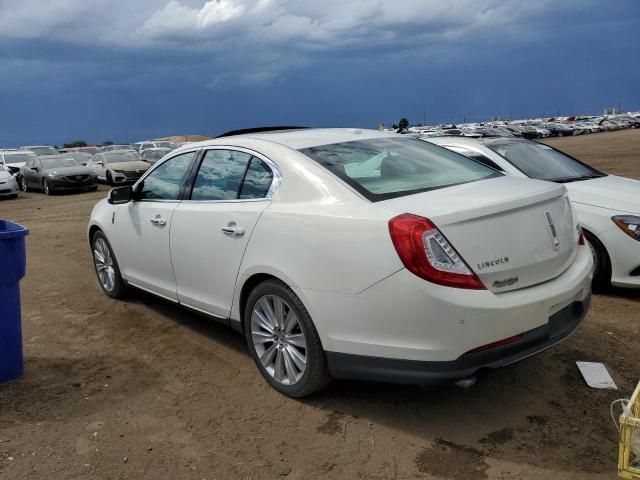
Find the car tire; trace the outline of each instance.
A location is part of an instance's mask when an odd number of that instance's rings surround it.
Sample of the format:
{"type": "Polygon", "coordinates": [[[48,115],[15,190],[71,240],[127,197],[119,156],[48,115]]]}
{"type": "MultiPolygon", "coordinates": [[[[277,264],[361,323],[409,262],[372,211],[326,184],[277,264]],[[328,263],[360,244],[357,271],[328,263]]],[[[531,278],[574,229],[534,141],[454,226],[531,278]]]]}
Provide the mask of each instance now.
{"type": "Polygon", "coordinates": [[[258,284],[249,295],[244,312],[244,330],[250,353],[262,375],[275,390],[289,397],[300,398],[313,394],[327,385],[331,380],[323,348],[317,331],[308,312],[296,294],[283,282],[274,279],[258,284]],[[270,305],[272,316],[268,313],[270,305]],[[277,302],[282,302],[278,309],[277,302]]]}
{"type": "Polygon", "coordinates": [[[593,286],[594,290],[605,290],[609,288],[611,284],[611,264],[609,256],[605,248],[599,240],[591,232],[585,231],[584,232],[585,237],[589,244],[594,260],[594,265],[593,286]]]}
{"type": "Polygon", "coordinates": [[[24,192],[28,192],[28,185],[25,178],[23,177],[22,176],[20,180],[21,188],[23,191],[24,192]]]}
{"type": "Polygon", "coordinates": [[[114,299],[120,299],[126,296],[128,288],[121,275],[117,261],[109,242],[103,232],[97,230],[92,237],[91,242],[91,248],[94,266],[97,278],[100,285],[105,294],[114,299]]]}
{"type": "Polygon", "coordinates": [[[107,171],[106,174],[106,181],[107,185],[112,186],[113,184],[113,180],[110,171],[107,171]]]}
{"type": "Polygon", "coordinates": [[[42,184],[44,193],[49,196],[53,193],[50,188],[49,185],[48,181],[45,179],[43,179],[42,184]]]}
{"type": "Polygon", "coordinates": [[[98,190],[98,186],[94,186],[96,187],[91,187],[89,190],[89,191],[94,192],[98,190]]]}

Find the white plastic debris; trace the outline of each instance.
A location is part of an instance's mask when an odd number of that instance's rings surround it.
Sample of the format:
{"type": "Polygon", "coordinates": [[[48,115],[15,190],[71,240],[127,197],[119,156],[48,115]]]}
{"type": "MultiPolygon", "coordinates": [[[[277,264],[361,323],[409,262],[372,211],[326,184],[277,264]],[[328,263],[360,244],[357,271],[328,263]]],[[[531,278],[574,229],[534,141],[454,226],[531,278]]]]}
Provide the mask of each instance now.
{"type": "Polygon", "coordinates": [[[580,362],[579,360],[576,364],[588,386],[599,389],[606,389],[617,390],[617,387],[614,381],[610,375],[604,364],[595,362],[580,362]]]}

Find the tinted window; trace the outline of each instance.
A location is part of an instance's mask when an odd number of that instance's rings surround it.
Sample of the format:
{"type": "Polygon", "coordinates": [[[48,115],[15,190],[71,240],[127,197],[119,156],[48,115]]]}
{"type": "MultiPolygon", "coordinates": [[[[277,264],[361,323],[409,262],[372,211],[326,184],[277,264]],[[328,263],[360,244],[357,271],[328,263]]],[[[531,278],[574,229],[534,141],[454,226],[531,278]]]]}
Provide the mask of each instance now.
{"type": "Polygon", "coordinates": [[[253,157],[248,168],[244,179],[239,197],[241,199],[248,199],[265,198],[269,191],[273,178],[273,174],[270,168],[262,161],[254,157],[253,157]]]}
{"type": "Polygon", "coordinates": [[[530,141],[496,141],[486,144],[486,146],[503,157],[526,175],[536,179],[555,181],[570,181],[582,178],[591,178],[605,175],[600,172],[546,145],[530,141]]]}
{"type": "Polygon", "coordinates": [[[500,166],[490,159],[484,155],[478,152],[470,150],[456,146],[447,146],[447,148],[479,162],[489,167],[502,172],[504,171],[500,166]]]}
{"type": "Polygon", "coordinates": [[[141,195],[141,199],[152,200],[160,199],[165,200],[174,200],[178,199],[179,193],[191,162],[195,156],[195,152],[190,152],[171,158],[154,170],[145,178],[141,195]]]}
{"type": "Polygon", "coordinates": [[[356,141],[313,147],[299,150],[304,154],[313,159],[344,180],[371,201],[377,201],[494,177],[500,174],[470,159],[441,147],[430,144],[422,140],[390,137],[356,141]]]}
{"type": "Polygon", "coordinates": [[[108,153],[102,154],[106,162],[109,163],[134,162],[139,160],[138,156],[131,152],[119,152],[117,153],[108,153]]]}
{"type": "Polygon", "coordinates": [[[222,200],[237,199],[241,184],[251,156],[245,153],[231,150],[208,150],[206,152],[195,181],[191,196],[191,200],[222,200]]]}

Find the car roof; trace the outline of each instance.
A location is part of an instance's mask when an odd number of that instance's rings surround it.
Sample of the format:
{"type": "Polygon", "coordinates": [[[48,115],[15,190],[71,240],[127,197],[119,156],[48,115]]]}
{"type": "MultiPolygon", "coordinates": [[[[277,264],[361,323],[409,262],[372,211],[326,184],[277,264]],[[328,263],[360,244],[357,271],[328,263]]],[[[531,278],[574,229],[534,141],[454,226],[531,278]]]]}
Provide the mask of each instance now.
{"type": "Polygon", "coordinates": [[[31,156],[35,156],[37,155],[33,152],[28,150],[22,150],[24,151],[18,150],[0,150],[0,152],[4,155],[19,155],[23,156],[26,155],[31,156]]]}
{"type": "Polygon", "coordinates": [[[400,136],[398,134],[369,129],[345,128],[310,128],[308,129],[303,129],[249,133],[231,136],[227,136],[188,145],[184,148],[189,148],[222,145],[227,145],[249,139],[274,143],[297,150],[307,148],[323,145],[376,138],[394,138],[400,136]]]}

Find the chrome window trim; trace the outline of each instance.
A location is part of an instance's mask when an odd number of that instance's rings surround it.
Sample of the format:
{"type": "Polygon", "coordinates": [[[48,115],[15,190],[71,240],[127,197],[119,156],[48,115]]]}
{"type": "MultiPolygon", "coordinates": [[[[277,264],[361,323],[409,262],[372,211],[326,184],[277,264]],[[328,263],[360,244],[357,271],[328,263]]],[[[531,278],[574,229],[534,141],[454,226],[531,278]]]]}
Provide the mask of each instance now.
{"type": "Polygon", "coordinates": [[[254,202],[271,201],[277,192],[282,182],[282,173],[277,164],[262,154],[253,150],[247,148],[228,145],[216,145],[214,146],[201,147],[205,152],[209,150],[230,150],[248,154],[262,161],[271,169],[273,176],[271,185],[265,197],[252,199],[234,199],[212,200],[184,200],[184,202],[189,202],[201,204],[232,203],[254,202]]]}
{"type": "MultiPolygon", "coordinates": [[[[150,167],[132,186],[132,190],[136,188],[140,182],[142,182],[156,169],[166,162],[178,156],[189,153],[196,153],[196,158],[202,148],[203,147],[196,147],[194,148],[189,148],[182,151],[174,151],[170,152],[165,158],[159,160],[150,167]]],[[[160,203],[179,203],[183,201],[178,199],[173,200],[165,199],[141,199],[135,201],[136,203],[140,202],[151,203],[159,202],[160,203]]]]}

